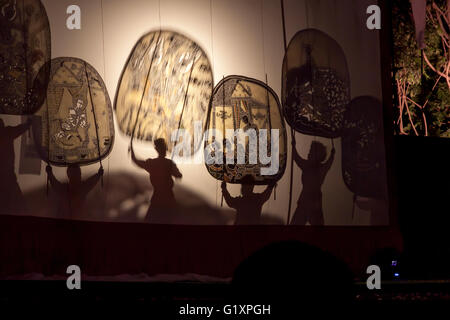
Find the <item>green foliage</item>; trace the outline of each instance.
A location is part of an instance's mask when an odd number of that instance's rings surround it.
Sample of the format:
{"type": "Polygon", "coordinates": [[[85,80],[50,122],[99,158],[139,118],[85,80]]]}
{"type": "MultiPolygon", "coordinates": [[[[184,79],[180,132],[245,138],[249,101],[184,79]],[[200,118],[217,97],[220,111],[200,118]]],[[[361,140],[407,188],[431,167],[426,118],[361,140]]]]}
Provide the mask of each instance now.
{"type": "MultiPolygon", "coordinates": [[[[394,65],[395,79],[405,84],[409,88],[406,92],[407,96],[421,106],[428,100],[427,106],[422,110],[412,103],[408,104],[412,119],[419,134],[425,134],[425,124],[423,118],[426,117],[429,135],[433,136],[450,137],[450,89],[444,77],[439,80],[439,75],[431,69],[421,57],[421,52],[418,47],[415,37],[415,29],[411,6],[409,1],[401,0],[393,0],[393,31],[394,53],[394,65]]],[[[439,25],[427,17],[425,39],[426,47],[424,51],[430,62],[438,71],[449,62],[449,55],[445,53],[441,37],[442,31],[439,25]]],[[[407,111],[403,110],[402,116],[404,127],[404,132],[411,135],[415,134],[408,117],[407,111]]],[[[431,8],[433,1],[445,12],[447,0],[427,0],[427,7],[431,8]]],[[[398,99],[395,103],[399,111],[398,99]]]]}

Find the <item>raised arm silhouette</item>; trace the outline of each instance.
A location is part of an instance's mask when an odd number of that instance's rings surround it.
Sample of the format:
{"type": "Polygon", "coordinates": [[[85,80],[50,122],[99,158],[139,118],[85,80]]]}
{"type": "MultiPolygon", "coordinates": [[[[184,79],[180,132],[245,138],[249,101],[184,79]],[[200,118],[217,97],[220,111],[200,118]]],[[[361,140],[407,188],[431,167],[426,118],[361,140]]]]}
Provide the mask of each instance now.
{"type": "Polygon", "coordinates": [[[149,173],[151,183],[153,187],[153,193],[148,211],[147,212],[146,220],[153,223],[168,223],[167,217],[170,216],[172,211],[177,209],[177,205],[173,191],[174,182],[173,177],[181,179],[182,175],[175,163],[171,160],[166,158],[167,149],[167,145],[164,139],[160,138],[154,141],[155,148],[158,153],[158,157],[145,160],[137,159],[134,152],[132,142],[130,145],[131,156],[132,160],[135,164],[149,173]]]}
{"type": "Polygon", "coordinates": [[[26,210],[26,207],[23,195],[19,185],[17,179],[14,169],[15,158],[14,147],[14,140],[20,136],[28,130],[31,124],[31,118],[26,123],[15,126],[5,126],[3,120],[0,118],[0,149],[2,153],[0,157],[0,175],[1,179],[0,186],[0,212],[7,214],[24,214],[26,210]]]}
{"type": "Polygon", "coordinates": [[[303,188],[298,201],[297,208],[291,221],[291,224],[298,225],[304,225],[308,222],[312,225],[324,225],[324,220],[322,208],[322,193],[321,188],[326,176],[334,160],[335,150],[333,146],[330,157],[325,162],[326,156],[326,148],[322,143],[315,141],[312,142],[307,159],[303,159],[297,152],[295,138],[292,141],[292,149],[295,162],[302,170],[302,180],[303,188]]]}
{"type": "Polygon", "coordinates": [[[83,181],[81,178],[81,170],[79,165],[72,165],[68,166],[67,171],[68,183],[63,183],[57,180],[53,173],[51,165],[47,165],[46,169],[52,189],[56,192],[58,196],[57,215],[62,218],[66,218],[71,219],[83,217],[86,212],[85,204],[87,196],[91,190],[95,187],[101,178],[104,172],[102,167],[98,171],[98,172],[87,179],[83,181]]]}
{"type": "Polygon", "coordinates": [[[236,197],[232,197],[228,191],[226,186],[226,182],[222,182],[221,186],[224,198],[228,206],[236,210],[236,216],[235,225],[253,225],[260,224],[262,208],[265,202],[269,200],[272,191],[276,184],[274,183],[270,185],[261,193],[253,193],[254,185],[253,179],[249,176],[243,177],[243,182],[241,185],[241,196],[236,197]]]}

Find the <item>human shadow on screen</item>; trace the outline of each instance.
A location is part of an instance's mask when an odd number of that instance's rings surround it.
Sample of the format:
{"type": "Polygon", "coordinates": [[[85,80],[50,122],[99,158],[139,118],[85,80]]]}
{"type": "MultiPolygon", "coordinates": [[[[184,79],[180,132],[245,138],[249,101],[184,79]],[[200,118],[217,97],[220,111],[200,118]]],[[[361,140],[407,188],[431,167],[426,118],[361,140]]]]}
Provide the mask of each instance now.
{"type": "MultiPolygon", "coordinates": [[[[141,160],[137,158],[131,144],[130,149],[132,161],[148,172],[150,180],[142,175],[124,171],[108,173],[105,178],[104,188],[92,188],[96,183],[90,184],[83,189],[83,194],[76,197],[83,199],[82,205],[78,205],[74,208],[67,208],[67,201],[61,203],[61,197],[55,195],[54,191],[45,202],[42,196],[42,188],[30,192],[26,195],[37,209],[32,215],[63,218],[80,218],[84,220],[128,222],[148,222],[156,224],[213,225],[230,225],[240,221],[244,224],[260,224],[281,225],[284,221],[268,213],[261,218],[261,208],[250,214],[244,213],[236,219],[236,213],[232,210],[211,207],[206,200],[191,190],[174,183],[173,178],[182,178],[181,173],[174,162],[165,158],[167,147],[164,140],[159,139],[155,141],[155,147],[158,152],[158,157],[154,159],[141,160]],[[80,210],[84,214],[57,214],[80,210]]],[[[255,202],[260,203],[260,208],[267,201],[274,186],[269,186],[263,194],[256,194],[252,192],[253,186],[245,187],[244,194],[251,196],[246,201],[253,206],[255,202]]],[[[58,190],[64,189],[51,171],[51,184],[58,190]]],[[[77,179],[81,180],[81,175],[77,175],[77,179]]]]}
{"type": "Polygon", "coordinates": [[[302,182],[303,188],[299,198],[297,207],[290,224],[297,225],[306,225],[308,222],[312,225],[324,225],[324,220],[322,206],[322,193],[321,188],[324,182],[326,176],[334,160],[335,152],[334,146],[327,161],[325,161],[327,155],[326,148],[322,143],[315,141],[312,142],[307,159],[303,159],[297,152],[295,139],[292,139],[292,145],[293,155],[295,162],[302,170],[302,182]]]}
{"type": "Polygon", "coordinates": [[[27,210],[22,192],[18,183],[14,168],[15,161],[14,144],[14,140],[20,136],[28,130],[31,124],[31,120],[27,121],[26,123],[15,126],[5,126],[4,121],[0,118],[0,152],[2,153],[0,157],[0,175],[1,179],[0,184],[0,212],[6,214],[24,214],[27,210]]]}
{"type": "Polygon", "coordinates": [[[241,190],[241,196],[236,197],[232,197],[228,191],[225,182],[222,182],[221,186],[222,190],[222,194],[227,205],[236,210],[236,218],[234,224],[237,225],[254,225],[261,224],[261,214],[264,203],[268,201],[275,185],[275,183],[270,185],[261,193],[255,193],[253,192],[255,184],[251,176],[246,176],[242,179],[241,190]]]}
{"type": "Polygon", "coordinates": [[[139,167],[148,172],[153,189],[153,193],[150,205],[147,212],[146,220],[153,223],[164,223],[166,220],[165,216],[168,215],[177,210],[177,204],[173,190],[174,184],[173,178],[181,179],[182,175],[174,161],[166,158],[167,149],[167,145],[164,139],[159,138],[154,141],[155,148],[158,153],[158,158],[149,158],[146,160],[141,160],[136,157],[131,142],[130,147],[132,161],[139,167]]]}
{"type": "Polygon", "coordinates": [[[46,170],[51,188],[51,191],[55,193],[56,197],[56,206],[52,208],[56,210],[55,216],[68,219],[84,218],[86,214],[85,202],[88,195],[98,183],[104,172],[102,167],[99,168],[98,172],[87,179],[82,180],[81,169],[79,165],[74,164],[68,166],[66,171],[68,180],[65,182],[61,182],[56,178],[50,165],[47,165],[46,170]]]}
{"type": "Polygon", "coordinates": [[[146,222],[162,224],[199,225],[229,225],[234,218],[234,212],[231,210],[227,210],[211,207],[207,201],[201,196],[192,190],[177,184],[174,187],[174,192],[177,205],[175,210],[161,211],[157,221],[150,219],[150,221],[146,220],[147,213],[151,205],[151,195],[155,191],[148,178],[141,175],[128,172],[115,172],[107,176],[105,184],[105,190],[96,189],[89,199],[91,217],[96,220],[106,221],[127,222],[146,222]],[[95,200],[104,197],[105,205],[95,200]]]}
{"type": "MultiPolygon", "coordinates": [[[[144,222],[150,203],[153,188],[148,178],[144,175],[126,171],[105,173],[103,189],[98,185],[88,194],[84,206],[83,217],[79,216],[82,220],[113,222],[144,222]]],[[[175,183],[174,190],[178,208],[163,215],[163,221],[158,223],[165,224],[194,225],[233,225],[236,219],[235,210],[211,206],[207,200],[193,190],[175,183]]],[[[45,185],[36,189],[31,190],[23,195],[34,209],[32,214],[35,216],[57,218],[61,217],[57,214],[58,198],[56,192],[51,192],[46,196],[45,185]]],[[[261,216],[260,223],[266,225],[284,225],[284,220],[269,213],[261,216]]]]}
{"type": "Polygon", "coordinates": [[[329,253],[313,246],[296,241],[283,241],[270,244],[252,254],[241,263],[234,272],[232,283],[232,299],[237,303],[253,304],[271,304],[271,316],[292,315],[302,316],[306,309],[314,310],[315,317],[321,312],[326,312],[325,308],[333,304],[341,307],[351,303],[354,298],[353,275],[349,268],[341,261],[329,253]],[[321,305],[320,309],[310,309],[314,305],[321,305]]]}

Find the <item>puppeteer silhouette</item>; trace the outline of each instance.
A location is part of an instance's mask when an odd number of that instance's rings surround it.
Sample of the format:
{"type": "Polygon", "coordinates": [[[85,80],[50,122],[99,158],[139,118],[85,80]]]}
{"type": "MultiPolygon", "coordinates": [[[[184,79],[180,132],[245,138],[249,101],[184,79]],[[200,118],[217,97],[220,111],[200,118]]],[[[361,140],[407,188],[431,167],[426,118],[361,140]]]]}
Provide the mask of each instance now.
{"type": "Polygon", "coordinates": [[[166,158],[167,149],[167,145],[164,139],[160,138],[154,141],[155,148],[158,153],[158,157],[153,159],[141,160],[137,159],[134,152],[132,144],[130,146],[131,155],[132,159],[135,164],[149,173],[150,177],[150,181],[153,187],[153,193],[148,211],[147,212],[146,220],[155,223],[167,223],[171,212],[177,208],[175,197],[173,191],[174,182],[172,178],[182,179],[182,175],[175,163],[171,160],[166,158]]]}
{"type": "Polygon", "coordinates": [[[253,193],[254,185],[253,179],[249,176],[247,176],[242,179],[241,190],[241,196],[236,197],[232,197],[228,191],[226,186],[226,182],[222,182],[221,186],[223,196],[228,206],[236,210],[236,216],[235,225],[239,225],[260,224],[261,214],[264,203],[268,201],[275,185],[275,183],[268,186],[264,192],[260,193],[253,193]]]}
{"type": "Polygon", "coordinates": [[[0,183],[0,212],[7,214],[25,213],[26,209],[24,198],[16,177],[14,169],[15,156],[14,151],[14,140],[20,136],[28,130],[31,124],[31,118],[26,123],[15,126],[5,126],[3,120],[0,118],[0,149],[2,153],[0,160],[0,176],[2,181],[0,183]]]}
{"type": "Polygon", "coordinates": [[[335,153],[334,146],[329,157],[324,163],[327,154],[325,146],[321,142],[313,141],[311,144],[310,150],[307,159],[303,159],[298,153],[296,149],[296,143],[295,138],[292,141],[292,147],[294,159],[296,163],[302,170],[302,180],[303,188],[300,196],[298,200],[298,205],[290,224],[299,225],[304,225],[308,222],[312,225],[324,225],[324,220],[322,206],[322,193],[321,188],[327,174],[333,162],[335,153]]]}
{"type": "Polygon", "coordinates": [[[67,167],[67,173],[68,181],[67,183],[63,183],[57,180],[53,173],[51,166],[47,165],[46,169],[52,189],[56,192],[58,197],[57,214],[59,217],[73,219],[73,218],[82,217],[85,212],[84,204],[85,204],[87,196],[91,190],[95,187],[103,175],[104,171],[101,166],[98,172],[87,179],[83,181],[81,175],[81,170],[79,165],[74,164],[67,167]]]}

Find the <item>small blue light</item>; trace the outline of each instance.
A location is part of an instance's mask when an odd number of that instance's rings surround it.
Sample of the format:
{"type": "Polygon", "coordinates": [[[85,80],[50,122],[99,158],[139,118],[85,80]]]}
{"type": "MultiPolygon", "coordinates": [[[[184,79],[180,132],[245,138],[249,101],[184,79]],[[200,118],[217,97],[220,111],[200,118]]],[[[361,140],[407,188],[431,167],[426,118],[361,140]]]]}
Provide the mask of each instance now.
{"type": "Polygon", "coordinates": [[[399,277],[399,273],[394,273],[394,277],[398,278],[399,277]]]}
{"type": "Polygon", "coordinates": [[[392,266],[397,266],[397,260],[393,260],[391,263],[392,266]]]}

